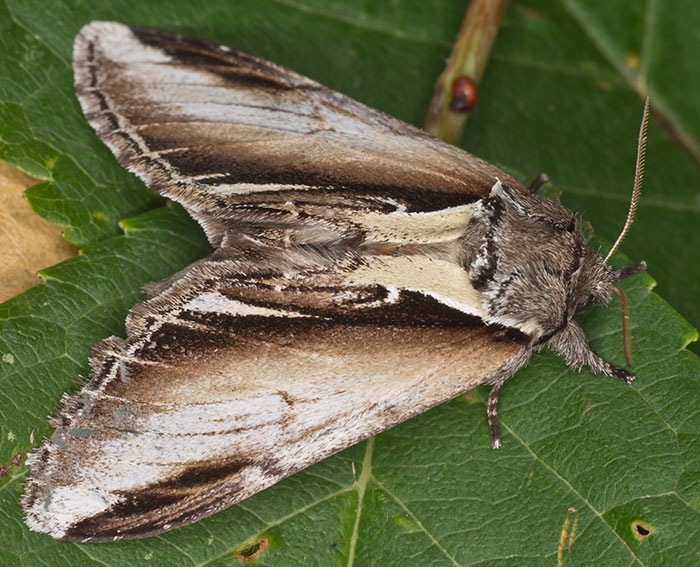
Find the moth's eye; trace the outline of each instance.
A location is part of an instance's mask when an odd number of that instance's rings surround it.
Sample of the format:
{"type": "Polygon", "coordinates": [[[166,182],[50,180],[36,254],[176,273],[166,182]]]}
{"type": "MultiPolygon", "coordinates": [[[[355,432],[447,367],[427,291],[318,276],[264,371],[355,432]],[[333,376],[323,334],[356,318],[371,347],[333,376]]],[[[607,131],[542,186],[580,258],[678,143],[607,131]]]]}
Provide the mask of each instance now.
{"type": "Polygon", "coordinates": [[[577,313],[581,312],[588,308],[591,304],[593,302],[594,298],[592,294],[587,295],[582,297],[578,302],[576,309],[577,313]]]}

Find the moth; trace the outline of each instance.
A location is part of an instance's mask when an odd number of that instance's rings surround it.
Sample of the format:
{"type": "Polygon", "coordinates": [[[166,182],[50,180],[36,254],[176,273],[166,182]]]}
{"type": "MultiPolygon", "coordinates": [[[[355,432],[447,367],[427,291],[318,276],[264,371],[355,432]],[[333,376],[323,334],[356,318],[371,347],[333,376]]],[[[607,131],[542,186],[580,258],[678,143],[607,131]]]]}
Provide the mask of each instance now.
{"type": "Polygon", "coordinates": [[[317,461],[482,384],[492,385],[486,408],[494,447],[500,446],[496,403],[503,383],[541,346],[553,347],[570,366],[631,381],[632,375],[593,353],[574,315],[592,302],[608,303],[617,281],[645,268],[643,263],[616,270],[588,246],[575,217],[559,203],[538,195],[501,170],[428,134],[270,62],[205,40],[107,22],[93,22],[82,29],[74,45],[75,89],[86,118],[120,162],[159,193],[183,205],[202,226],[215,251],[161,283],[147,286],[148,300],[132,308],[126,322],[127,339],[109,337],[93,346],[90,381],[76,394],[65,397],[52,423],[56,431],[29,458],[30,475],[22,501],[29,528],[72,542],[142,538],[194,522],[242,500],[317,461]]]}

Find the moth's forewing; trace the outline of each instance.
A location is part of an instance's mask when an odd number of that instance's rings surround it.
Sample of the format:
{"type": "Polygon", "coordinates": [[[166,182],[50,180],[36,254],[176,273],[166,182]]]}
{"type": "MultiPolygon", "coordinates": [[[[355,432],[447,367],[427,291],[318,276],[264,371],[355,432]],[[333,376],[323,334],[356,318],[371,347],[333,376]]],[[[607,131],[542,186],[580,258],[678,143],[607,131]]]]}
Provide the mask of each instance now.
{"type": "Polygon", "coordinates": [[[462,204],[488,193],[497,177],[514,188],[521,184],[495,167],[416,128],[277,65],[206,41],[150,30],[131,28],[116,23],[96,22],[84,28],[76,40],[74,54],[76,90],[87,119],[123,165],[138,174],[149,187],[183,204],[203,226],[215,247],[231,223],[245,222],[254,214],[253,205],[273,207],[278,221],[299,222],[299,215],[283,214],[273,206],[293,206],[295,213],[311,209],[314,220],[319,215],[334,223],[334,215],[341,208],[419,211],[433,211],[462,204]]]}
{"type": "Polygon", "coordinates": [[[322,275],[269,273],[255,278],[224,264],[200,265],[158,297],[136,308],[128,320],[129,339],[125,342],[112,338],[96,345],[92,362],[95,373],[87,387],[66,402],[52,440],[34,457],[25,503],[34,527],[51,528],[54,536],[81,541],[142,537],[197,520],[241,500],[320,459],[447,400],[480,383],[522,352],[519,335],[484,326],[478,317],[461,313],[421,293],[405,291],[393,298],[375,287],[334,288],[324,284],[322,275]]]}

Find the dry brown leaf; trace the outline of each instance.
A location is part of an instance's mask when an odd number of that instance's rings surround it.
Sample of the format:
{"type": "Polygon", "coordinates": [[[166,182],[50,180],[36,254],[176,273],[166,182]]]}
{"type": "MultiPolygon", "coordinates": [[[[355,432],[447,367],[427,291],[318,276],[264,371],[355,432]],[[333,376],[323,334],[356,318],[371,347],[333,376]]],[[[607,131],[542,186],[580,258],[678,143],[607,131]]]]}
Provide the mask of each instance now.
{"type": "Polygon", "coordinates": [[[77,254],[78,248],[63,240],[61,228],[41,218],[33,211],[23,195],[24,190],[38,181],[6,163],[0,160],[0,265],[2,269],[0,277],[0,303],[28,289],[41,281],[36,274],[37,270],[53,265],[77,254]]]}

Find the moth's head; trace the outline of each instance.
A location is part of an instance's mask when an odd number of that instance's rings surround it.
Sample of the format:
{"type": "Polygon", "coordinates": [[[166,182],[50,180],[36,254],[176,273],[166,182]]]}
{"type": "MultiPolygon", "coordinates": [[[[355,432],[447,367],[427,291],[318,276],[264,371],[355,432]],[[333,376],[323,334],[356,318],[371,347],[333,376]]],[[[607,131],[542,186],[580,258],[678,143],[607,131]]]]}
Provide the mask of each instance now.
{"type": "Polygon", "coordinates": [[[616,279],[613,269],[596,253],[586,244],[581,255],[580,267],[571,274],[570,288],[567,309],[571,317],[577,313],[582,312],[594,303],[600,303],[607,304],[611,299],[613,288],[613,283],[616,279]]]}
{"type": "Polygon", "coordinates": [[[594,303],[600,303],[607,304],[611,299],[613,292],[620,294],[620,290],[614,283],[645,270],[647,265],[644,261],[617,269],[613,269],[601,256],[587,247],[587,253],[578,272],[572,276],[572,287],[573,291],[572,302],[569,306],[570,312],[577,313],[584,311],[594,303]]]}
{"type": "Polygon", "coordinates": [[[641,190],[650,104],[647,96],[639,134],[633,192],[626,221],[620,234],[605,258],[601,257],[589,247],[574,216],[557,202],[525,191],[517,191],[499,182],[495,183],[488,197],[483,198],[476,210],[474,229],[481,237],[480,250],[465,253],[466,265],[473,286],[484,295],[484,310],[487,321],[516,327],[530,336],[533,345],[550,341],[572,363],[579,359],[584,344],[590,350],[578,326],[571,323],[576,313],[584,310],[593,302],[608,303],[613,291],[620,295],[623,312],[623,333],[625,337],[625,353],[629,363],[629,330],[625,296],[613,283],[646,269],[646,264],[642,262],[615,270],[609,266],[608,261],[627,233],[633,220],[641,190]]]}
{"type": "Polygon", "coordinates": [[[541,344],[566,331],[567,327],[577,314],[594,303],[608,303],[615,289],[614,282],[645,269],[643,263],[617,270],[613,269],[600,255],[589,246],[576,217],[558,202],[539,195],[524,192],[497,182],[476,212],[476,226],[482,222],[482,237],[479,251],[473,254],[468,269],[472,283],[482,294],[485,319],[489,322],[517,328],[530,337],[532,344],[541,344]]]}

